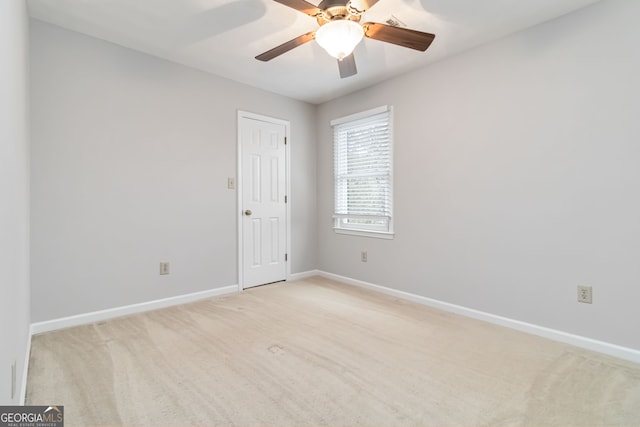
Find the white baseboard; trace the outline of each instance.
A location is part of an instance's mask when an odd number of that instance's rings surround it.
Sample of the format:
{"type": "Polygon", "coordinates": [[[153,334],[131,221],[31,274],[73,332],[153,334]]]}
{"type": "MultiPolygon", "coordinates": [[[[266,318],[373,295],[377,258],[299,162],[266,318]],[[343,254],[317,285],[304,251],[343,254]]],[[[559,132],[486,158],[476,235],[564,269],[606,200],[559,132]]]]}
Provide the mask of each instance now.
{"type": "Polygon", "coordinates": [[[321,272],[318,270],[311,270],[309,271],[297,273],[289,274],[288,279],[292,281],[297,280],[302,280],[310,277],[317,276],[321,275],[321,272]]]}
{"type": "Polygon", "coordinates": [[[27,340],[25,352],[23,365],[22,380],[21,385],[19,405],[24,406],[26,401],[27,385],[28,375],[28,371],[30,358],[31,342],[31,338],[33,334],[31,325],[29,329],[29,334],[27,340]]]}
{"type": "Polygon", "coordinates": [[[565,332],[544,327],[492,314],[449,303],[394,289],[318,270],[316,274],[329,279],[372,290],[402,299],[411,301],[442,310],[506,327],[579,347],[637,363],[640,363],[640,350],[625,347],[565,332]]]}
{"type": "Polygon", "coordinates": [[[141,303],[108,309],[41,322],[32,323],[31,328],[32,335],[75,326],[97,322],[127,315],[139,313],[195,301],[211,297],[238,292],[239,288],[237,284],[223,287],[179,296],[141,303]]]}

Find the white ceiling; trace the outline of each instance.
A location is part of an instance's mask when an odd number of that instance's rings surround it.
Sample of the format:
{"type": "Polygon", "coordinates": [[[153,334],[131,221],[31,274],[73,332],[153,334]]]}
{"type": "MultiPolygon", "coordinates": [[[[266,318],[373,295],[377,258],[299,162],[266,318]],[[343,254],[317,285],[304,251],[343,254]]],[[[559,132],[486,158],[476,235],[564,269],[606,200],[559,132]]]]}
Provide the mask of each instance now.
{"type": "MultiPolygon", "coordinates": [[[[312,103],[320,103],[344,94],[355,91],[506,35],[554,18],[600,0],[381,0],[363,15],[363,21],[384,22],[393,15],[409,28],[436,34],[436,39],[425,53],[370,39],[363,40],[355,50],[358,75],[340,80],[336,61],[312,41],[268,62],[254,60],[256,55],[318,27],[315,19],[272,0],[28,0],[32,17],[253,86],[312,103]]],[[[320,0],[307,0],[317,6],[320,0]]]]}

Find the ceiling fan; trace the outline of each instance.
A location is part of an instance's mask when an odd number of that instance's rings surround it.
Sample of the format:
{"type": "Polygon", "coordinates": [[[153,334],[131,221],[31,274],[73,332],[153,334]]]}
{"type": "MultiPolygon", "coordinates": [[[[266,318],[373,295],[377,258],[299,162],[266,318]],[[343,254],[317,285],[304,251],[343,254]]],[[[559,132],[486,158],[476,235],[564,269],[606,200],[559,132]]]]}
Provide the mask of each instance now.
{"type": "Polygon", "coordinates": [[[332,56],[338,59],[339,72],[341,78],[349,77],[357,73],[355,60],[352,52],[358,43],[365,37],[374,39],[425,52],[436,36],[432,34],[388,25],[380,23],[369,22],[359,24],[362,14],[376,4],[379,0],[322,0],[320,4],[316,6],[304,0],[274,0],[280,3],[315,18],[320,26],[318,30],[306,33],[254,57],[261,61],[268,61],[314,39],[332,56]]]}

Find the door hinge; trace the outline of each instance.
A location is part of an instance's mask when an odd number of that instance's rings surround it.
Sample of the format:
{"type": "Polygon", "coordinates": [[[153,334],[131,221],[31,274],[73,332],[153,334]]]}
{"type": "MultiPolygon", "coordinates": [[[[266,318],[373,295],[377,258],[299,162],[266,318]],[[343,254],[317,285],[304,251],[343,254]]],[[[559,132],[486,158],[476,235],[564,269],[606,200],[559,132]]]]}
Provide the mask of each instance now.
{"type": "Polygon", "coordinates": [[[284,140],[284,144],[287,145],[287,138],[285,135],[284,140]]]}
{"type": "Polygon", "coordinates": [[[285,253],[285,262],[289,261],[288,260],[288,254],[285,253]]]}
{"type": "Polygon", "coordinates": [[[288,203],[288,197],[286,194],[284,197],[284,203],[288,203]]]}

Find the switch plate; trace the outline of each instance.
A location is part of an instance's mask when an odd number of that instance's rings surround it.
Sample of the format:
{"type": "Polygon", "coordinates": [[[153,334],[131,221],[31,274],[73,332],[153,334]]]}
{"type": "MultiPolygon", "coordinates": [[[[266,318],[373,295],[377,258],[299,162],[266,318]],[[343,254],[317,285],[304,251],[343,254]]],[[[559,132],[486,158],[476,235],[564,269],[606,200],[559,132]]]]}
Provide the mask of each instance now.
{"type": "Polygon", "coordinates": [[[592,287],[590,286],[578,286],[578,299],[577,297],[578,302],[592,304],[592,287]]]}
{"type": "Polygon", "coordinates": [[[170,263],[168,262],[160,262],[160,275],[168,275],[170,272],[170,263]]]}
{"type": "Polygon", "coordinates": [[[235,189],[235,178],[231,177],[229,177],[228,180],[228,189],[235,189]]]}
{"type": "Polygon", "coordinates": [[[367,251],[362,251],[361,254],[361,262],[367,262],[368,260],[368,255],[367,251]]]}

